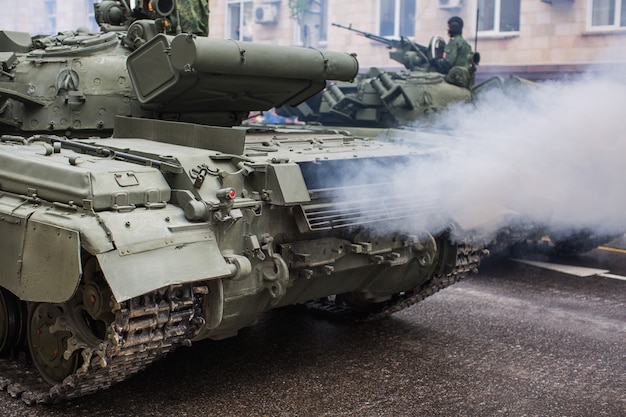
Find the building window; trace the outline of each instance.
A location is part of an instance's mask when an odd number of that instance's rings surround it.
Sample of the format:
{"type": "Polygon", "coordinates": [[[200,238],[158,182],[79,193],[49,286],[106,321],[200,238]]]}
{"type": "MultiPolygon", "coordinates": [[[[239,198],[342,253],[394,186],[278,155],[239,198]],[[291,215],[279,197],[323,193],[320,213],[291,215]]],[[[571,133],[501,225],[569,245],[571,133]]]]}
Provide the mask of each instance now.
{"type": "Polygon", "coordinates": [[[57,16],[56,18],[57,10],[57,4],[56,0],[45,0],[44,4],[46,16],[45,32],[49,34],[54,34],[57,30],[57,16]]]}
{"type": "Polygon", "coordinates": [[[320,10],[320,18],[319,37],[320,41],[325,42],[327,41],[327,0],[321,0],[315,2],[319,4],[320,10]]]}
{"type": "Polygon", "coordinates": [[[320,42],[325,43],[327,40],[327,0],[309,0],[306,11],[296,18],[296,26],[295,30],[294,43],[302,46],[316,48],[320,47],[320,42]]]}
{"type": "Polygon", "coordinates": [[[622,28],[626,27],[626,0],[589,0],[590,19],[592,28],[622,28]]]}
{"type": "Polygon", "coordinates": [[[246,41],[252,41],[253,37],[253,25],[254,21],[253,12],[253,1],[239,0],[228,0],[227,21],[226,25],[227,29],[227,35],[230,39],[246,41]]]}
{"type": "Polygon", "coordinates": [[[518,32],[520,27],[520,0],[478,0],[478,30],[484,32],[518,32]]]}
{"type": "Polygon", "coordinates": [[[411,37],[415,35],[415,18],[416,0],[380,0],[380,10],[379,14],[380,18],[379,33],[381,36],[398,37],[402,36],[411,37]]]}

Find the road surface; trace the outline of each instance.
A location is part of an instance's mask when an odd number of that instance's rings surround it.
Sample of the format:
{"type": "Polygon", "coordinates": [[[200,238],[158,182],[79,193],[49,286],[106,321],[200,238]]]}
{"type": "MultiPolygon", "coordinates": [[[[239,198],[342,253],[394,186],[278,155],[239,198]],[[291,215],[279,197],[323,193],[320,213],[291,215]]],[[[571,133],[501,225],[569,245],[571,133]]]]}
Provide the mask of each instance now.
{"type": "Polygon", "coordinates": [[[195,343],[191,348],[182,348],[135,377],[104,392],[62,405],[29,407],[1,392],[0,410],[4,416],[274,416],[616,416],[626,416],[626,250],[626,241],[622,239],[573,259],[525,259],[546,263],[530,264],[507,258],[489,258],[477,274],[386,320],[355,325],[334,324],[292,308],[268,313],[256,326],[243,330],[236,338],[195,343]]]}

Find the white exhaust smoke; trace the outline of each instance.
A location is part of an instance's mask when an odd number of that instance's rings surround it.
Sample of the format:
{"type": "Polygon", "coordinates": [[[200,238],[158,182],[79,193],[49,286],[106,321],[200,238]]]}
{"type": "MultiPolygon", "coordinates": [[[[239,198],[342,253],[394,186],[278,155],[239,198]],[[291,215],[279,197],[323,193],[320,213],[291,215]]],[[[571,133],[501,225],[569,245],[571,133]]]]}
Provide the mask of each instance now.
{"type": "MultiPolygon", "coordinates": [[[[454,135],[446,143],[449,152],[444,160],[431,162],[427,166],[411,167],[413,178],[428,178],[419,184],[439,194],[462,227],[473,228],[497,224],[500,228],[504,219],[527,219],[560,231],[588,228],[601,233],[626,232],[626,83],[586,77],[572,82],[548,82],[510,97],[495,91],[473,105],[456,105],[442,113],[435,124],[454,135]]],[[[419,132],[407,133],[406,143],[419,136],[419,132]]]]}
{"type": "MultiPolygon", "coordinates": [[[[417,208],[425,196],[433,196],[443,202],[445,208],[463,230],[478,231],[487,236],[517,222],[531,222],[552,232],[565,234],[585,229],[604,235],[613,235],[626,232],[626,188],[623,183],[626,178],[626,83],[585,77],[574,81],[542,83],[513,95],[505,95],[499,91],[493,91],[474,104],[460,104],[451,107],[440,115],[433,125],[441,128],[441,135],[433,134],[432,128],[409,130],[401,133],[401,141],[418,149],[435,145],[445,149],[441,157],[417,158],[413,165],[368,167],[368,177],[393,179],[389,195],[414,196],[417,208]]],[[[415,224],[402,223],[402,229],[438,232],[441,224],[424,224],[424,218],[416,217],[415,224]]],[[[352,180],[359,174],[345,173],[352,180]]]]}

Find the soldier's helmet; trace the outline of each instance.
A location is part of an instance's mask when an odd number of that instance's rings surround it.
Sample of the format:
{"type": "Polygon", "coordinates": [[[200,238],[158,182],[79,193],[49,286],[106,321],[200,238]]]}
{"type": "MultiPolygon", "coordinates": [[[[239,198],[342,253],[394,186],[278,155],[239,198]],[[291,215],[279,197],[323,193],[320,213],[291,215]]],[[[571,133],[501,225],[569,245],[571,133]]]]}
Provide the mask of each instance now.
{"type": "Polygon", "coordinates": [[[461,18],[457,16],[452,16],[448,21],[449,28],[448,32],[450,36],[454,36],[462,34],[463,27],[464,23],[462,19],[461,18]]]}

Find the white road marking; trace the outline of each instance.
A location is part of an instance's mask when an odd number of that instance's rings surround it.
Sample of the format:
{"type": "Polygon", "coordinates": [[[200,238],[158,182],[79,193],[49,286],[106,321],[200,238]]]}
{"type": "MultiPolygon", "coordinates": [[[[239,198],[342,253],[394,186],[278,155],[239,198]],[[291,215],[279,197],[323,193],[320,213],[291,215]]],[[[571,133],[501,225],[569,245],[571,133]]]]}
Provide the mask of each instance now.
{"type": "Polygon", "coordinates": [[[599,276],[607,278],[615,279],[620,280],[626,281],[626,277],[618,275],[612,274],[606,273],[608,274],[600,274],[599,276]]]}
{"type": "Polygon", "coordinates": [[[586,277],[597,276],[614,279],[622,280],[626,281],[626,277],[609,273],[609,270],[584,267],[559,264],[526,260],[518,259],[511,259],[514,261],[563,273],[580,277],[586,277]]]}

